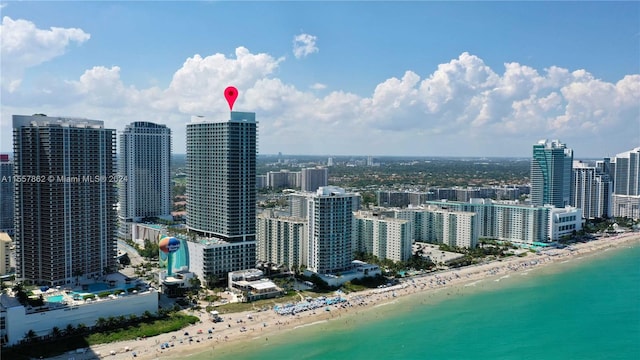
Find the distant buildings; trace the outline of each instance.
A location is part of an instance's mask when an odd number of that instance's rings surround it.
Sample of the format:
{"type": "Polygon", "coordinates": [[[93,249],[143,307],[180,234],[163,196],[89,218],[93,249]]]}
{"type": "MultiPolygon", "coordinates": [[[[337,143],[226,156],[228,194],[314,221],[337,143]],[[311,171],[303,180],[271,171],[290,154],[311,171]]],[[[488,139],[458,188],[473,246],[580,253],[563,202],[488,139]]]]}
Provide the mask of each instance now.
{"type": "Polygon", "coordinates": [[[292,172],[288,170],[281,170],[277,172],[271,171],[267,173],[266,178],[267,183],[267,187],[272,189],[295,188],[300,187],[301,179],[301,172],[292,172]]]}
{"type": "Polygon", "coordinates": [[[29,116],[13,115],[15,176],[33,177],[33,181],[16,183],[15,194],[16,209],[15,234],[17,262],[17,279],[32,283],[52,286],[71,284],[80,276],[98,278],[115,267],[117,218],[116,209],[116,176],[115,129],[105,129],[102,121],[94,120],[51,117],[40,115],[29,116]]]}
{"type": "Polygon", "coordinates": [[[531,203],[536,206],[543,206],[549,204],[559,208],[563,208],[570,205],[573,151],[557,140],[542,140],[533,146],[533,156],[531,164],[531,203]]]}
{"type": "Polygon", "coordinates": [[[474,198],[488,198],[500,200],[517,200],[522,195],[529,193],[529,186],[498,186],[492,187],[460,188],[456,187],[450,188],[430,188],[425,192],[407,191],[381,190],[377,191],[377,205],[384,207],[397,207],[418,206],[424,204],[428,201],[446,200],[455,201],[467,202],[474,198]]]}
{"type": "Polygon", "coordinates": [[[319,188],[328,185],[328,169],[321,167],[317,167],[315,168],[308,168],[302,169],[301,174],[301,191],[306,192],[315,192],[319,188]]]}
{"type": "Polygon", "coordinates": [[[5,232],[12,236],[14,232],[14,187],[15,183],[13,177],[13,163],[9,158],[9,154],[0,154],[0,232],[5,232]]]}
{"type": "Polygon", "coordinates": [[[635,219],[640,219],[640,147],[618,154],[612,160],[612,168],[614,176],[613,213],[615,217],[627,217],[635,219]]]}
{"type": "Polygon", "coordinates": [[[133,122],[125,127],[124,131],[120,134],[119,153],[119,174],[124,179],[119,186],[119,217],[121,224],[121,235],[130,235],[131,223],[139,222],[146,218],[161,218],[167,220],[171,219],[172,202],[171,189],[171,130],[165,126],[149,122],[133,122]]]}
{"type": "Polygon", "coordinates": [[[256,174],[257,126],[254,113],[243,112],[231,112],[231,119],[224,121],[211,120],[195,116],[187,127],[187,220],[186,224],[189,230],[199,235],[198,240],[188,242],[191,269],[203,280],[211,276],[225,278],[228,272],[256,267],[256,174]]]}

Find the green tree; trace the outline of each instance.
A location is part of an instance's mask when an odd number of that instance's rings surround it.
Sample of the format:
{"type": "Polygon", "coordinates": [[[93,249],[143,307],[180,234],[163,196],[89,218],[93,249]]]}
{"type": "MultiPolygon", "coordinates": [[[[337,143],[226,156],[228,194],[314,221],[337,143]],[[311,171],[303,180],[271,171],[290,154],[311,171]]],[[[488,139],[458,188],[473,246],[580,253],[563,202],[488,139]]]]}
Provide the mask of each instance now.
{"type": "Polygon", "coordinates": [[[37,338],[38,337],[34,330],[30,330],[26,332],[24,337],[26,341],[30,342],[34,342],[37,338]]]}

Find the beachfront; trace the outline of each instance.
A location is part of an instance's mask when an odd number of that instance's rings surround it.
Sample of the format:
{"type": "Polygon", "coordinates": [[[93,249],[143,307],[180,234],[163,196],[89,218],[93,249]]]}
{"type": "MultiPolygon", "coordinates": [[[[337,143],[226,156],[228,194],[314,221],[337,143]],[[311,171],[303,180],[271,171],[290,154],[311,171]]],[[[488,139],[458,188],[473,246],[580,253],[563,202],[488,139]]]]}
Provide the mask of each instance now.
{"type": "Polygon", "coordinates": [[[462,286],[473,286],[482,281],[488,279],[497,282],[515,272],[525,273],[531,269],[554,263],[564,262],[590,254],[596,254],[609,248],[621,246],[640,241],[640,235],[636,233],[623,235],[575,245],[564,249],[551,249],[521,258],[513,257],[490,263],[411,278],[394,287],[371,290],[349,294],[337,294],[343,301],[329,305],[323,304],[287,315],[279,315],[276,311],[248,312],[226,315],[223,323],[212,323],[207,314],[199,312],[202,322],[182,330],[146,339],[99,345],[92,347],[92,351],[84,354],[65,354],[57,359],[85,359],[97,356],[118,359],[131,358],[135,355],[142,359],[161,358],[172,359],[209,351],[223,350],[228,351],[250,345],[254,341],[269,342],[269,336],[298,328],[332,320],[355,312],[366,311],[391,302],[394,298],[414,294],[418,296],[462,286]]]}

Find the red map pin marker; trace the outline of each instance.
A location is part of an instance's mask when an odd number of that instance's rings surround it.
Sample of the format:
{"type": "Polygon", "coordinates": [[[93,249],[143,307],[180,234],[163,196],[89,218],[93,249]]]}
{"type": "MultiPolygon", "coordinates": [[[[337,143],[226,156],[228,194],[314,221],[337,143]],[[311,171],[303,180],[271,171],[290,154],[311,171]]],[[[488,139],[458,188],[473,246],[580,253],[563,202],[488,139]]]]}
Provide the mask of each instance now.
{"type": "Polygon", "coordinates": [[[225,89],[224,94],[225,97],[229,105],[230,109],[231,111],[238,96],[238,91],[235,87],[231,86],[230,86],[225,89]]]}

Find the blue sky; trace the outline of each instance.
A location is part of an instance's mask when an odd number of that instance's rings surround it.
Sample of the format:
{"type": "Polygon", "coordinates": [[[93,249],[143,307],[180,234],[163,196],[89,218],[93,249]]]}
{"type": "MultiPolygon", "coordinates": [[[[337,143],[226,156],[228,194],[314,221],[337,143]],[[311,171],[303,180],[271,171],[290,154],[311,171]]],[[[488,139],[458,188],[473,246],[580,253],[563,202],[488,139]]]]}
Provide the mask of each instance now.
{"type": "Polygon", "coordinates": [[[0,151],[11,151],[11,115],[39,113],[104,120],[107,127],[121,130],[132,121],[152,121],[169,125],[173,132],[174,152],[184,153],[185,127],[193,115],[229,117],[222,93],[227,85],[236,85],[240,93],[234,110],[256,112],[259,121],[260,153],[455,156],[530,156],[532,144],[543,138],[558,138],[574,149],[576,157],[603,157],[640,146],[640,2],[175,2],[2,2],[2,91],[0,114],[0,151]]]}

